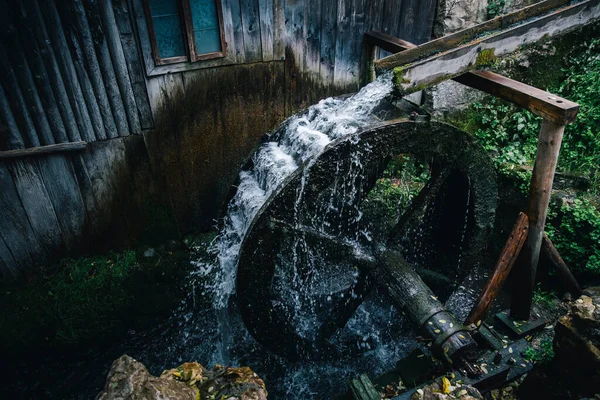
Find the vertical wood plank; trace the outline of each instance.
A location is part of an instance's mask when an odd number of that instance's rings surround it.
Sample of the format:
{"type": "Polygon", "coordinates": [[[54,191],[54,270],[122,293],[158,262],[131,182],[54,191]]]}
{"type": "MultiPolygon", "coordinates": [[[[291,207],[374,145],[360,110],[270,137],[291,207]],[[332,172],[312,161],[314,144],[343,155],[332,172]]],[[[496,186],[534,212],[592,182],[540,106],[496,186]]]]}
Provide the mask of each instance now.
{"type": "Polygon", "coordinates": [[[49,155],[38,158],[39,168],[45,187],[54,210],[58,218],[59,225],[63,234],[63,241],[67,249],[78,248],[83,234],[83,230],[85,222],[85,210],[72,164],[65,155],[49,155]]]}
{"type": "MultiPolygon", "coordinates": [[[[306,51],[304,59],[304,69],[305,73],[318,74],[320,70],[321,42],[320,37],[322,29],[321,27],[322,19],[322,0],[305,0],[306,6],[305,31],[306,51]]],[[[312,76],[310,77],[316,81],[320,78],[316,76],[312,76]]]]}
{"type": "Polygon", "coordinates": [[[48,74],[42,58],[42,51],[38,48],[32,28],[34,24],[30,19],[24,7],[24,3],[22,2],[17,4],[13,4],[12,12],[13,12],[12,18],[19,27],[18,31],[19,35],[14,37],[15,41],[9,44],[12,53],[17,54],[22,58],[22,62],[27,65],[30,70],[35,85],[27,89],[29,90],[36,91],[39,98],[51,130],[50,134],[53,138],[53,143],[63,143],[68,141],[63,120],[59,110],[58,103],[53,92],[48,74]]]}
{"type": "MultiPolygon", "coordinates": [[[[401,3],[408,0],[385,0],[383,6],[381,32],[397,37],[398,33],[399,25],[401,18],[400,13],[401,7],[401,3]]],[[[389,52],[379,49],[377,56],[377,58],[381,58],[391,54],[389,52]]]]}
{"type": "Polygon", "coordinates": [[[153,127],[153,119],[150,107],[146,85],[145,72],[143,69],[143,62],[137,46],[135,34],[132,23],[132,17],[126,1],[116,1],[112,3],[116,22],[120,36],[127,68],[131,82],[138,114],[139,114],[139,122],[141,129],[148,129],[153,127]]]}
{"type": "Polygon", "coordinates": [[[417,26],[418,28],[415,33],[416,39],[416,44],[424,43],[430,40],[432,35],[435,16],[437,3],[437,0],[420,0],[418,8],[418,16],[417,18],[418,22],[417,26]]]}
{"type": "Polygon", "coordinates": [[[259,0],[259,6],[260,26],[261,36],[262,58],[263,62],[274,60],[274,46],[273,42],[274,38],[274,0],[259,0]]]}
{"type": "Polygon", "coordinates": [[[25,4],[27,12],[27,24],[32,27],[33,34],[39,54],[45,65],[52,91],[54,95],[60,115],[65,128],[68,141],[81,141],[82,137],[74,114],[56,58],[54,51],[50,43],[50,38],[38,4],[38,0],[27,0],[25,4]]]}
{"type": "Polygon", "coordinates": [[[273,0],[273,19],[274,27],[273,50],[273,56],[275,60],[281,60],[285,58],[285,15],[284,10],[285,0],[273,0]]]}
{"type": "Polygon", "coordinates": [[[104,90],[108,99],[113,118],[117,129],[118,136],[126,136],[131,133],[129,127],[128,118],[122,96],[119,90],[119,86],[112,60],[112,56],[109,50],[106,35],[106,28],[103,24],[100,14],[98,0],[88,0],[82,4],[87,18],[81,18],[82,28],[89,31],[93,39],[93,43],[98,64],[100,68],[101,77],[104,84],[104,90]]]}
{"type": "Polygon", "coordinates": [[[240,0],[244,41],[245,57],[245,62],[256,62],[262,60],[261,30],[259,14],[259,7],[258,0],[240,0]]]}
{"type": "Polygon", "coordinates": [[[24,144],[21,133],[18,128],[4,90],[2,85],[0,82],[0,150],[20,149],[24,148],[24,144]]]}
{"type": "Polygon", "coordinates": [[[337,11],[338,13],[337,2],[324,0],[322,3],[322,21],[320,38],[321,42],[320,59],[320,76],[324,86],[328,88],[332,86],[334,81],[335,59],[336,43],[337,11]]]}
{"type": "Polygon", "coordinates": [[[33,147],[40,146],[40,141],[37,135],[33,121],[29,113],[27,105],[18,83],[17,79],[11,66],[5,50],[0,42],[0,72],[5,78],[4,84],[6,85],[5,95],[7,96],[7,101],[12,107],[12,114],[22,135],[23,142],[26,147],[33,147]]]}
{"type": "Polygon", "coordinates": [[[78,73],[63,30],[62,24],[53,0],[43,1],[38,3],[44,16],[51,43],[57,56],[56,60],[59,66],[68,95],[82,138],[86,141],[91,142],[99,138],[106,137],[99,109],[95,99],[93,97],[93,91],[86,73],[78,73]]]}
{"type": "Polygon", "coordinates": [[[8,163],[1,163],[0,168],[0,205],[0,234],[4,243],[12,255],[20,270],[26,270],[36,263],[47,259],[47,254],[38,240],[29,222],[28,217],[22,205],[13,180],[8,168],[8,163]]]}
{"type": "Polygon", "coordinates": [[[421,44],[417,42],[418,36],[418,25],[417,16],[420,0],[403,0],[401,4],[400,17],[401,19],[398,32],[399,38],[416,44],[421,44]]]}
{"type": "Polygon", "coordinates": [[[62,255],[64,243],[58,219],[43,181],[38,167],[34,160],[26,160],[24,161],[14,161],[8,164],[19,197],[34,233],[39,242],[49,256],[62,255]]]}
{"type": "Polygon", "coordinates": [[[91,93],[93,94],[98,106],[104,127],[104,137],[99,137],[99,139],[112,138],[119,136],[106,91],[98,59],[95,50],[94,43],[85,11],[85,10],[80,0],[74,0],[68,3],[57,1],[57,5],[63,21],[70,21],[70,24],[64,24],[63,27],[67,29],[66,34],[70,41],[70,45],[74,52],[74,58],[78,67],[85,70],[93,89],[91,93]]]}
{"type": "Polygon", "coordinates": [[[4,279],[9,279],[14,278],[18,275],[19,271],[19,267],[14,258],[3,239],[2,235],[0,235],[0,276],[4,279]]]}
{"type": "MultiPolygon", "coordinates": [[[[238,63],[244,63],[246,60],[246,55],[244,39],[244,28],[242,20],[241,0],[225,0],[229,5],[228,9],[231,15],[233,34],[235,46],[232,50],[234,56],[238,63]]],[[[224,6],[223,12],[228,8],[224,6]]]]}
{"type": "Polygon", "coordinates": [[[239,8],[239,0],[223,0],[222,5],[223,21],[226,45],[226,54],[228,57],[237,61],[238,57],[238,50],[241,49],[243,50],[243,43],[238,43],[235,34],[234,19],[232,9],[232,3],[236,3],[237,9],[237,19],[239,24],[240,19],[239,8]]]}
{"type": "Polygon", "coordinates": [[[99,11],[112,64],[127,117],[131,131],[130,133],[140,133],[141,127],[132,85],[128,71],[127,64],[114,13],[111,0],[100,0],[97,7],[99,11]]]}
{"type": "Polygon", "coordinates": [[[19,46],[19,38],[16,33],[14,26],[10,20],[7,12],[8,8],[4,2],[0,0],[0,9],[6,10],[0,14],[0,29],[2,29],[2,43],[0,43],[0,55],[9,68],[12,68],[17,81],[26,104],[26,109],[30,115],[36,129],[37,136],[41,144],[46,145],[55,143],[51,128],[38,93],[27,61],[19,46]],[[6,48],[2,45],[5,44],[6,48]]]}

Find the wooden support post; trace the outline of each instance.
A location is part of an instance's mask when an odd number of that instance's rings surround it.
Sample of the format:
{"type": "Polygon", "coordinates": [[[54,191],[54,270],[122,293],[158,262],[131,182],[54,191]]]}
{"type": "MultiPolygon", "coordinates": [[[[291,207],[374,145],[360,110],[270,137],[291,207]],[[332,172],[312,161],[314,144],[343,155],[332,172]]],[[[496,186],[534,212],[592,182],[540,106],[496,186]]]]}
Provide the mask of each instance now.
{"type": "Polygon", "coordinates": [[[565,126],[544,120],[540,132],[535,162],[528,199],[527,213],[530,225],[528,237],[520,257],[515,274],[515,282],[511,305],[511,315],[512,319],[528,320],[530,316],[536,272],[543,238],[545,224],[555,171],[565,126]]]}
{"type": "Polygon", "coordinates": [[[569,292],[578,297],[583,293],[577,281],[560,255],[548,236],[544,233],[542,241],[542,252],[545,257],[547,257],[562,279],[569,292]]]}
{"type": "Polygon", "coordinates": [[[494,268],[493,272],[484,288],[481,292],[475,304],[465,322],[466,325],[475,324],[484,320],[490,308],[507,278],[516,260],[527,237],[529,225],[528,217],[524,213],[520,213],[515,224],[494,268]]]}

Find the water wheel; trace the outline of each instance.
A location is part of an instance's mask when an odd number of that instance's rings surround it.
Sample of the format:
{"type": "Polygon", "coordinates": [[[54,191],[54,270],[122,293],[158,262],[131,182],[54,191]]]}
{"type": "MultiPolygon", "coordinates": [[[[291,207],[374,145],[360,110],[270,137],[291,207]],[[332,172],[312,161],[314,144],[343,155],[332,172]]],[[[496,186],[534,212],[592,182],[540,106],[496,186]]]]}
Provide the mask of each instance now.
{"type": "Polygon", "coordinates": [[[389,122],[330,143],[321,154],[309,161],[282,183],[257,214],[242,245],[237,274],[237,299],[244,323],[256,340],[271,350],[288,358],[297,358],[321,353],[329,338],[348,321],[373,285],[368,273],[360,265],[361,251],[368,260],[371,247],[384,247],[397,250],[408,259],[415,258],[430,271],[443,273],[458,283],[479,261],[494,219],[497,195],[494,172],[486,154],[469,135],[449,125],[436,122],[424,123],[402,120],[389,122]],[[410,154],[428,164],[431,176],[385,237],[373,237],[369,219],[365,213],[365,201],[390,159],[399,154],[410,154]]]}

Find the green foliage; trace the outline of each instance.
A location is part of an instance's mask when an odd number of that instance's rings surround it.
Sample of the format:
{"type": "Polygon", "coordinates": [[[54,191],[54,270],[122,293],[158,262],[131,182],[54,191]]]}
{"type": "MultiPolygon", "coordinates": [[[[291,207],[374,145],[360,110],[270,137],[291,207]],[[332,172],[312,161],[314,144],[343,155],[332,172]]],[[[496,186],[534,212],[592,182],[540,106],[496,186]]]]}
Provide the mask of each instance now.
{"type": "Polygon", "coordinates": [[[523,354],[524,358],[532,362],[543,363],[551,361],[555,355],[552,342],[550,339],[543,339],[537,347],[533,347],[531,346],[526,349],[523,354]]]}
{"type": "Polygon", "coordinates": [[[546,291],[542,290],[538,284],[534,292],[533,301],[536,304],[541,305],[552,310],[556,308],[558,299],[555,293],[551,291],[546,291]]]}
{"type": "Polygon", "coordinates": [[[170,262],[155,260],[151,263],[138,263],[135,252],[128,250],[98,256],[64,260],[59,264],[49,268],[42,268],[33,276],[26,277],[19,281],[4,284],[0,291],[0,335],[3,339],[0,351],[10,352],[25,347],[31,351],[43,347],[54,347],[75,346],[91,342],[101,342],[112,338],[130,328],[136,328],[161,313],[167,314],[180,297],[176,293],[190,265],[186,257],[176,264],[177,257],[172,254],[170,262]]]}
{"type": "Polygon", "coordinates": [[[506,0],[489,0],[488,2],[487,11],[488,19],[491,19],[497,16],[502,14],[505,6],[506,4],[506,0]]]}
{"type": "Polygon", "coordinates": [[[600,274],[600,212],[587,198],[577,198],[572,201],[552,203],[549,212],[549,218],[546,231],[563,258],[574,270],[584,270],[595,273],[600,274]]]}

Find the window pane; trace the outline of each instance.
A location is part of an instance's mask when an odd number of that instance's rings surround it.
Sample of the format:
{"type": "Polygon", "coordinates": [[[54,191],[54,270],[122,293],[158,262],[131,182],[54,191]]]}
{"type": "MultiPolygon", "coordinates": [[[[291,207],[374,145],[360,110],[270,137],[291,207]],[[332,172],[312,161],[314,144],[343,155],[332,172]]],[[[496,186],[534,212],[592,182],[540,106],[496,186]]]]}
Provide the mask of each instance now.
{"type": "Polygon", "coordinates": [[[186,55],[184,41],[181,24],[181,20],[178,13],[177,0],[151,0],[149,1],[156,38],[159,51],[159,58],[168,58],[186,55]]]}
{"type": "Polygon", "coordinates": [[[196,45],[197,53],[202,54],[221,51],[220,33],[215,0],[190,0],[191,9],[194,33],[194,38],[196,45]]]}

